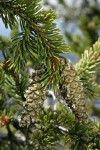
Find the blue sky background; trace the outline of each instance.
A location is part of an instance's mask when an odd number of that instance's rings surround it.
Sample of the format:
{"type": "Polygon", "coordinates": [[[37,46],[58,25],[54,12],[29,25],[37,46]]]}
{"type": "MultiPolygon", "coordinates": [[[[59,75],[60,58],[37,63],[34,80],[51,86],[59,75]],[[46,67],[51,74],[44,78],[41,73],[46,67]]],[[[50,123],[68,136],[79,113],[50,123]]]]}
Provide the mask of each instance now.
{"type": "Polygon", "coordinates": [[[10,32],[10,28],[6,29],[0,17],[0,35],[3,35],[8,37],[10,32]]]}

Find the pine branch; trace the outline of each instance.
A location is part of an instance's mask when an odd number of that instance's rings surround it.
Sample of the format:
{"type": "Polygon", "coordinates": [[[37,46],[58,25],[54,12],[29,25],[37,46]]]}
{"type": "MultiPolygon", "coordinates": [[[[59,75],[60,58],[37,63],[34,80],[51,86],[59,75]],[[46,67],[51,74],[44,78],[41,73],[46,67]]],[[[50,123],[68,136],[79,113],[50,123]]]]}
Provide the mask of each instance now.
{"type": "Polygon", "coordinates": [[[95,78],[96,74],[99,70],[100,66],[100,41],[98,40],[93,46],[93,48],[88,49],[90,50],[85,50],[84,54],[83,54],[81,59],[76,65],[76,69],[80,78],[80,79],[83,84],[84,90],[84,92],[87,98],[88,97],[90,99],[92,99],[98,97],[100,92],[100,85],[95,82],[95,78]]]}
{"type": "Polygon", "coordinates": [[[43,59],[40,61],[43,61],[47,66],[47,63],[52,55],[57,55],[61,53],[62,52],[68,52],[68,47],[64,41],[62,36],[59,34],[59,30],[56,28],[56,24],[53,22],[56,17],[54,11],[51,10],[49,11],[48,12],[42,9],[39,3],[39,1],[35,1],[35,2],[30,0],[28,3],[25,3],[25,1],[16,3],[18,2],[16,1],[4,2],[0,5],[4,12],[6,11],[6,13],[8,11],[11,16],[6,14],[5,19],[5,24],[10,24],[8,25],[14,26],[16,22],[16,18],[15,15],[19,17],[20,17],[20,24],[22,32],[23,33],[19,33],[19,34],[13,42],[12,48],[13,48],[15,52],[14,53],[13,59],[12,58],[10,59],[12,63],[11,62],[11,67],[14,65],[15,68],[19,66],[16,64],[19,64],[20,63],[24,65],[27,59],[26,55],[24,55],[23,51],[26,51],[26,46],[27,48],[27,53],[32,56],[39,59],[43,59]],[[11,20],[13,17],[13,23],[8,23],[10,22],[6,20],[11,20]],[[16,7],[20,7],[23,12],[20,12],[18,8],[16,7]],[[18,11],[15,13],[14,9],[18,11]],[[25,59],[23,60],[22,61],[22,56],[25,59]],[[27,35],[27,38],[24,36],[27,35]],[[33,47],[34,42],[35,44],[33,47]],[[36,43],[37,45],[35,48],[36,43]],[[41,51],[41,49],[42,50],[42,54],[41,51]],[[30,15],[31,12],[31,17],[30,15]],[[58,42],[61,41],[60,43],[58,42]]]}

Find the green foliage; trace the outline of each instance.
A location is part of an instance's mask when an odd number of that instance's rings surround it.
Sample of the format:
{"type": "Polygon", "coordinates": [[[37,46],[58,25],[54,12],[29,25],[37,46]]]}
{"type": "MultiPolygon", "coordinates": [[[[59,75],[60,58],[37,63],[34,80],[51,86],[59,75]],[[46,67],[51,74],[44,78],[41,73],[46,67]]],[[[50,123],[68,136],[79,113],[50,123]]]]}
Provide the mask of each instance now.
{"type": "Polygon", "coordinates": [[[95,74],[99,69],[100,62],[99,49],[100,42],[98,41],[90,50],[86,50],[83,55],[81,60],[76,66],[76,70],[71,62],[66,58],[66,59],[60,56],[62,52],[63,53],[69,52],[68,45],[64,42],[63,37],[58,30],[54,21],[56,18],[55,12],[51,9],[48,11],[44,10],[41,6],[40,0],[0,0],[0,16],[2,19],[6,28],[9,26],[12,31],[11,34],[11,39],[7,39],[3,37],[0,37],[0,50],[3,56],[0,63],[0,107],[1,111],[0,116],[0,123],[1,127],[0,132],[2,132],[3,130],[4,140],[2,134],[0,137],[0,146],[1,150],[7,149],[8,150],[12,149],[17,150],[22,149],[29,150],[47,150],[51,149],[55,150],[58,149],[58,143],[60,143],[60,146],[69,146],[72,150],[77,149],[83,150],[88,149],[99,149],[100,147],[99,137],[100,137],[100,123],[94,123],[88,118],[86,110],[86,106],[85,102],[87,98],[91,99],[95,96],[97,97],[100,91],[99,85],[96,84],[94,78],[95,74]],[[47,90],[53,90],[57,100],[57,109],[51,108],[48,109],[43,106],[44,100],[51,98],[47,90]],[[29,69],[34,69],[34,73],[30,74],[29,69]],[[95,93],[91,95],[91,91],[95,93]]]}
{"type": "Polygon", "coordinates": [[[82,56],[82,57],[78,63],[76,64],[76,68],[78,72],[79,77],[80,75],[80,80],[82,81],[84,88],[84,90],[86,97],[90,98],[88,99],[93,99],[99,97],[100,89],[100,85],[95,82],[95,76],[97,72],[100,72],[99,69],[100,71],[100,41],[98,40],[93,46],[93,48],[88,49],[90,50],[85,50],[83,55],[82,56]]]}
{"type": "Polygon", "coordinates": [[[46,65],[48,60],[49,62],[50,57],[54,55],[57,55],[62,52],[66,52],[68,48],[68,47],[62,39],[64,38],[59,34],[59,30],[57,28],[56,30],[56,25],[53,21],[56,17],[54,11],[52,10],[48,11],[48,13],[43,9],[42,9],[40,3],[39,5],[39,1],[33,1],[31,0],[27,2],[25,1],[16,1],[0,2],[1,4],[1,10],[4,9],[1,12],[1,16],[4,21],[5,27],[6,27],[9,25],[11,29],[15,27],[16,23],[19,19],[20,21],[21,32],[13,39],[13,45],[11,45],[11,48],[13,52],[13,57],[10,59],[11,63],[10,67],[11,69],[14,65],[15,70],[19,68],[20,69],[22,65],[24,68],[25,63],[27,60],[27,54],[29,57],[29,59],[37,59],[41,62],[44,61],[46,65]],[[59,41],[62,41],[60,44],[59,41]],[[13,20],[13,24],[12,22],[11,20],[13,20]],[[26,51],[26,53],[23,52],[26,51]],[[18,15],[18,20],[17,18],[18,15]],[[16,14],[16,18],[15,16],[16,14]],[[42,50],[42,54],[41,52],[42,50]]]}

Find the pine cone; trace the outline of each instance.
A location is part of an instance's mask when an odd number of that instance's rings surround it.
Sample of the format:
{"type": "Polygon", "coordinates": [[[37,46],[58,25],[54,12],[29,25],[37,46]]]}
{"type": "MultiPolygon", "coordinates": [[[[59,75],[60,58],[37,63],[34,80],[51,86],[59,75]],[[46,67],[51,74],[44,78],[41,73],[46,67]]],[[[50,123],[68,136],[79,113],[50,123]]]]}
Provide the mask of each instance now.
{"type": "Polygon", "coordinates": [[[82,83],[81,83],[76,71],[74,67],[71,62],[66,59],[61,59],[63,58],[59,59],[59,63],[61,64],[60,72],[61,76],[61,86],[60,84],[61,95],[71,109],[75,116],[77,120],[81,122],[85,120],[87,118],[86,109],[86,104],[85,102],[83,88],[82,83]]]}
{"type": "Polygon", "coordinates": [[[26,101],[24,103],[24,107],[23,105],[24,111],[22,113],[21,117],[21,121],[20,125],[23,126],[29,126],[32,122],[36,121],[36,116],[37,118],[38,113],[42,107],[43,105],[43,101],[45,98],[45,94],[46,96],[45,92],[44,88],[43,88],[41,83],[40,80],[40,76],[42,75],[42,71],[44,70],[38,70],[40,71],[36,71],[33,75],[33,80],[30,85],[28,89],[25,94],[26,101]]]}
{"type": "MultiPolygon", "coordinates": [[[[60,67],[59,74],[61,79],[60,80],[60,92],[62,97],[68,105],[72,111],[75,116],[76,120],[80,122],[83,122],[87,117],[86,110],[86,106],[84,97],[84,93],[82,83],[81,83],[76,71],[74,67],[71,62],[66,59],[62,58],[61,58],[57,60],[60,67]]],[[[36,122],[36,118],[41,110],[41,108],[43,105],[43,103],[46,98],[46,90],[42,85],[40,81],[42,75],[43,78],[44,72],[47,70],[43,69],[41,72],[41,69],[36,72],[35,72],[33,76],[33,80],[25,94],[26,100],[26,101],[24,104],[24,110],[22,114],[22,122],[21,120],[22,125],[26,126],[30,126],[28,125],[35,120],[36,122]]]]}

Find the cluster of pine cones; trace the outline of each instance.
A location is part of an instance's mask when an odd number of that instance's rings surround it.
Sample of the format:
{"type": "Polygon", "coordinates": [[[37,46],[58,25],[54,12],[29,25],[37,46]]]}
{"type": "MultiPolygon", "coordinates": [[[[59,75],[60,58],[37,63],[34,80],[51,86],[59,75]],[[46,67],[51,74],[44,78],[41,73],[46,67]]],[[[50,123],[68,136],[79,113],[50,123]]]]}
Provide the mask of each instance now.
{"type": "MultiPolygon", "coordinates": [[[[59,58],[58,61],[60,67],[59,68],[60,80],[59,87],[60,95],[64,101],[65,102],[66,102],[68,106],[72,111],[72,112],[75,116],[76,121],[82,122],[87,119],[86,108],[85,100],[84,95],[83,87],[81,82],[73,65],[68,59],[63,58],[59,58]]],[[[24,110],[22,113],[21,118],[21,122],[22,126],[29,126],[31,122],[34,122],[37,116],[39,111],[43,106],[43,102],[46,98],[46,91],[45,87],[42,86],[41,81],[41,76],[43,75],[44,69],[40,69],[33,74],[33,80],[30,85],[28,89],[25,94],[26,102],[25,100],[24,106],[24,110]]]]}

